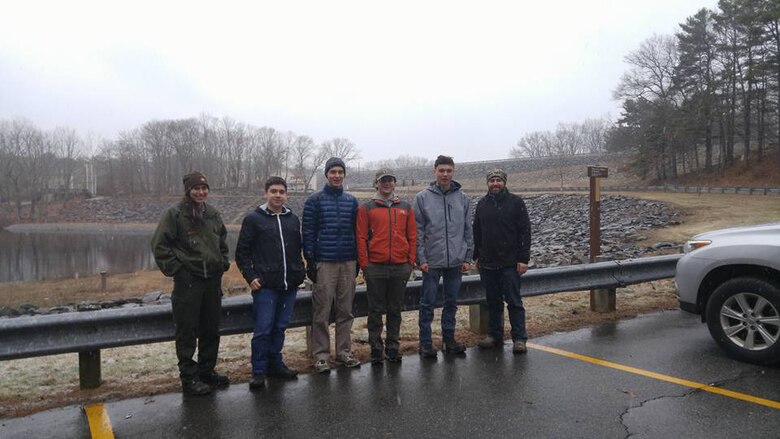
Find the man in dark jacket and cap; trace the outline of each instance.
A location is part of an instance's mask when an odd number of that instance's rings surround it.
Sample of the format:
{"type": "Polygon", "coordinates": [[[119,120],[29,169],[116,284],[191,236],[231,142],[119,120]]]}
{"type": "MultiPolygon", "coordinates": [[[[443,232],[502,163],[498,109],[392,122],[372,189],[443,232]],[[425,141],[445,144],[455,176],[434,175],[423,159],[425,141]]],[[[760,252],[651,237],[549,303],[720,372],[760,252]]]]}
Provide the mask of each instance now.
{"type": "Polygon", "coordinates": [[[175,342],[182,387],[184,394],[201,395],[211,393],[212,387],[223,387],[230,383],[226,376],[215,373],[219,343],[218,334],[222,295],[221,282],[223,273],[229,269],[227,232],[219,212],[205,201],[210,190],[206,176],[196,170],[183,176],[185,194],[182,201],[166,210],[163,214],[151,241],[155,261],[164,275],[173,277],[172,308],[175,327],[175,342]],[[197,348],[198,354],[197,362],[192,359],[197,348]]]}
{"type": "Polygon", "coordinates": [[[504,339],[503,316],[503,301],[507,303],[513,343],[513,352],[519,354],[527,352],[526,343],[525,311],[520,292],[521,277],[527,270],[530,257],[531,227],[525,203],[520,196],[510,193],[506,187],[507,173],[501,169],[494,169],[487,173],[488,193],[478,202],[473,222],[474,256],[486,294],[489,318],[487,337],[478,343],[480,348],[502,348],[504,339]]]}
{"type": "Polygon", "coordinates": [[[264,388],[266,376],[273,378],[293,379],[298,372],[287,367],[281,358],[287,325],[292,315],[298,287],[304,278],[304,269],[301,254],[301,244],[300,223],[297,216],[284,205],[287,199],[287,182],[280,177],[271,177],[266,181],[264,195],[266,202],[245,217],[242,223],[235,254],[238,267],[252,291],[254,328],[251,346],[252,379],[249,385],[251,389],[264,388]]]}
{"type": "Polygon", "coordinates": [[[326,161],[325,174],[327,181],[323,189],[312,194],[304,203],[302,230],[304,253],[307,263],[306,273],[312,282],[312,302],[313,310],[311,343],[315,370],[320,373],[327,373],[331,370],[328,361],[330,354],[329,322],[331,309],[335,300],[336,313],[335,330],[335,361],[348,367],[358,367],[361,363],[352,355],[351,342],[351,330],[354,318],[352,308],[356,284],[356,242],[355,231],[358,203],[356,198],[344,190],[343,186],[346,170],[344,161],[336,156],[326,161]]]}

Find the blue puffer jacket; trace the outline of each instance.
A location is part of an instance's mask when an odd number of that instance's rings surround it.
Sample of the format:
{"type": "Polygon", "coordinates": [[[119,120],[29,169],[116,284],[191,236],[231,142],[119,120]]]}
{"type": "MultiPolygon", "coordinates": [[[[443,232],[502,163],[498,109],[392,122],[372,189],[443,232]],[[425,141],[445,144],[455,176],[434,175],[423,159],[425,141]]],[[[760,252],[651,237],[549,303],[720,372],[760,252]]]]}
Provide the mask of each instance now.
{"type": "Polygon", "coordinates": [[[356,249],[355,224],[358,207],[357,199],[349,193],[344,192],[343,188],[334,188],[326,184],[323,189],[312,194],[305,202],[302,221],[302,232],[305,259],[320,262],[338,262],[356,260],[356,249]]]}

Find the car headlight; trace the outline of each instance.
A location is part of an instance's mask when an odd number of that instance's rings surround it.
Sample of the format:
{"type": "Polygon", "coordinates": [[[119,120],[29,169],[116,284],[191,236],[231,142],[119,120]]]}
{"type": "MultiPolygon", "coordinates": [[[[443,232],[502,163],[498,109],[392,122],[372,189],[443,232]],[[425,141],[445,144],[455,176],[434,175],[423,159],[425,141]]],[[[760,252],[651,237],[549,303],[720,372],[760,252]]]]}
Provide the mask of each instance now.
{"type": "Polygon", "coordinates": [[[711,244],[712,241],[708,240],[690,240],[685,243],[683,247],[684,253],[689,253],[693,251],[711,244]]]}

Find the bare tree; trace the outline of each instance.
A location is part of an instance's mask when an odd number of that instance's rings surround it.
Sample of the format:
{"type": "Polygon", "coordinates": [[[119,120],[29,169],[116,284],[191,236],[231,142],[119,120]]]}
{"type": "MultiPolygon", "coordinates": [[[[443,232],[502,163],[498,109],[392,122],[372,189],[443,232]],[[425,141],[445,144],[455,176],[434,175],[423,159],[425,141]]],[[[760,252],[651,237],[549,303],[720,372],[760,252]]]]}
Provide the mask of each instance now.
{"type": "Polygon", "coordinates": [[[644,41],[637,50],[625,57],[625,62],[632,66],[628,72],[624,74],[614,94],[615,99],[635,99],[644,98],[650,100],[659,99],[666,100],[671,99],[673,94],[672,90],[675,66],[678,62],[678,58],[676,42],[673,36],[656,34],[644,41]]]}
{"type": "Polygon", "coordinates": [[[59,172],[60,170],[61,185],[65,188],[70,190],[73,186],[73,175],[83,142],[74,129],[65,127],[58,127],[50,135],[50,140],[56,153],[60,159],[59,172]]]}
{"type": "Polygon", "coordinates": [[[321,147],[325,153],[326,159],[329,157],[339,157],[346,163],[360,158],[359,151],[354,143],[348,139],[344,138],[336,138],[322,142],[321,147]]]}
{"type": "Polygon", "coordinates": [[[21,219],[23,215],[23,201],[30,201],[30,218],[34,217],[37,202],[48,185],[54,161],[54,156],[51,142],[47,141],[40,129],[27,120],[23,119],[17,119],[3,125],[3,134],[0,140],[3,144],[1,149],[8,158],[9,163],[4,166],[4,179],[9,187],[10,196],[14,198],[16,204],[17,218],[21,219]]]}
{"type": "Polygon", "coordinates": [[[510,151],[510,156],[514,158],[528,157],[535,158],[548,156],[553,153],[553,141],[550,133],[545,131],[535,131],[525,135],[517,142],[517,146],[510,151]]]}
{"type": "Polygon", "coordinates": [[[586,152],[593,153],[601,153],[605,152],[606,138],[606,134],[612,124],[607,117],[587,119],[581,124],[581,134],[583,147],[586,152]]]}

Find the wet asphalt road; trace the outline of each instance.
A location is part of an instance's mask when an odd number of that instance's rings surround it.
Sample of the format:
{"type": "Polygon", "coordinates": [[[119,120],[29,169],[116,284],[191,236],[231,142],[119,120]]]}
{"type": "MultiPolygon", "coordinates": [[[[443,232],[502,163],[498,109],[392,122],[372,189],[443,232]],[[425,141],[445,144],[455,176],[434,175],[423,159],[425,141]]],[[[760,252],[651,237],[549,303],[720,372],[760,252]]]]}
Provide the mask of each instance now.
{"type": "MultiPolygon", "coordinates": [[[[435,361],[407,355],[402,363],[373,367],[365,363],[360,369],[334,369],[330,375],[305,375],[292,382],[270,381],[267,390],[251,393],[244,382],[207,397],[184,397],[177,393],[105,404],[116,437],[176,437],[231,438],[260,437],[517,437],[572,438],[739,437],[780,438],[780,409],[708,392],[534,348],[525,356],[513,356],[508,343],[503,351],[470,349],[465,356],[442,356],[435,361]]],[[[697,316],[675,311],[534,339],[532,343],[698,383],[709,384],[779,404],[780,400],[780,368],[755,366],[730,360],[717,348],[697,316]]],[[[0,422],[0,437],[90,437],[90,432],[81,408],[71,407],[0,422]]]]}

